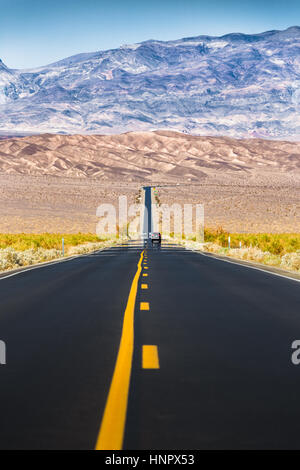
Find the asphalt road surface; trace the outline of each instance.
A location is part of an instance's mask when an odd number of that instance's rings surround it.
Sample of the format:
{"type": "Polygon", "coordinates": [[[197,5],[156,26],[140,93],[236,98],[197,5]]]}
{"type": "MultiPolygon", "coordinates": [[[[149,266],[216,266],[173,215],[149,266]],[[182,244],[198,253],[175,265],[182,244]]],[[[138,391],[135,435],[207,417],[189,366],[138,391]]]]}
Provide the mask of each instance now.
{"type": "MultiPolygon", "coordinates": [[[[0,365],[0,449],[91,449],[95,448],[112,384],[121,338],[124,334],[124,313],[128,308],[128,297],[133,288],[133,278],[137,278],[137,289],[134,307],[134,344],[126,421],[124,425],[123,449],[300,449],[300,367],[291,363],[291,343],[300,337],[300,282],[205,256],[163,243],[160,250],[149,245],[142,256],[142,243],[130,243],[125,245],[20,273],[14,276],[0,279],[0,339],[5,341],[7,349],[6,365],[0,365]],[[140,274],[136,269],[140,262],[140,274]]],[[[150,190],[146,189],[145,203],[150,207],[151,199],[150,190]]],[[[125,388],[117,393],[126,393],[125,388]]]]}

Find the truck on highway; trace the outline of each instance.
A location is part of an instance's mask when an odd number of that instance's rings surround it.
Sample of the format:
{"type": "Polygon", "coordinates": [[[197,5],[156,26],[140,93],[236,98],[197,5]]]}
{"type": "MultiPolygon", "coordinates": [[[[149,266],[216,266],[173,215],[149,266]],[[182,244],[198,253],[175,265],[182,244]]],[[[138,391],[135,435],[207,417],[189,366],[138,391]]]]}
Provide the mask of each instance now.
{"type": "Polygon", "coordinates": [[[161,245],[161,234],[158,232],[152,232],[150,237],[151,239],[152,245],[158,244],[156,245],[161,245]]]}

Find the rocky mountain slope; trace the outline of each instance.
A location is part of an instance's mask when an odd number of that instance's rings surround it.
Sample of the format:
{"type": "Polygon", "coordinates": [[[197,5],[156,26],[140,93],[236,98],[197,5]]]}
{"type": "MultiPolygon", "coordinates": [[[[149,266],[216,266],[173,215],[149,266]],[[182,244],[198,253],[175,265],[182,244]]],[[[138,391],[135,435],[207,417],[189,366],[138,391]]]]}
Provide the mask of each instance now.
{"type": "Polygon", "coordinates": [[[112,134],[129,131],[167,129],[202,135],[225,135],[235,137],[264,137],[278,139],[300,140],[300,27],[293,27],[283,31],[270,31],[256,35],[230,34],[220,37],[201,36],[166,42],[153,40],[133,45],[126,45],[114,50],[80,54],[41,68],[30,70],[10,70],[0,60],[0,132],[27,132],[92,133],[112,134]]]}

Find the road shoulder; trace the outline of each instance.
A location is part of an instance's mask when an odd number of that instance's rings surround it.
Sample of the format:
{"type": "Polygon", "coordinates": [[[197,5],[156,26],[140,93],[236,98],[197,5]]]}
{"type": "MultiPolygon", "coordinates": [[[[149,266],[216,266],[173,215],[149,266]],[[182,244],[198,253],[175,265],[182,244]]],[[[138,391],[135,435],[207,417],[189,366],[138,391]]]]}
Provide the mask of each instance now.
{"type": "Polygon", "coordinates": [[[217,254],[205,251],[195,250],[190,248],[186,248],[186,249],[202,255],[217,259],[223,261],[244,266],[262,271],[269,272],[272,274],[298,281],[300,281],[300,275],[292,271],[289,271],[274,267],[259,263],[255,263],[253,262],[227,256],[217,254]]]}

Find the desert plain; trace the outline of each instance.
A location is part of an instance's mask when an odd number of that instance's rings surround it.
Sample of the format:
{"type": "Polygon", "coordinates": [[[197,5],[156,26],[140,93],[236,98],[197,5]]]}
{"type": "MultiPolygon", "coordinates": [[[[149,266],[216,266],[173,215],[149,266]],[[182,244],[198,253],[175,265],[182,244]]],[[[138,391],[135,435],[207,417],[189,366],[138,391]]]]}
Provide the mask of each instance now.
{"type": "Polygon", "coordinates": [[[212,228],[221,227],[231,232],[300,232],[300,142],[257,139],[236,139],[225,137],[193,136],[171,131],[156,131],[151,132],[133,132],[117,135],[74,135],[46,134],[22,137],[7,137],[0,140],[0,232],[18,233],[23,232],[60,232],[64,233],[95,232],[97,222],[96,209],[101,203],[114,203],[117,207],[119,195],[126,195],[129,203],[136,202],[142,185],[159,186],[159,198],[161,203],[204,203],[206,226],[212,228]]]}

